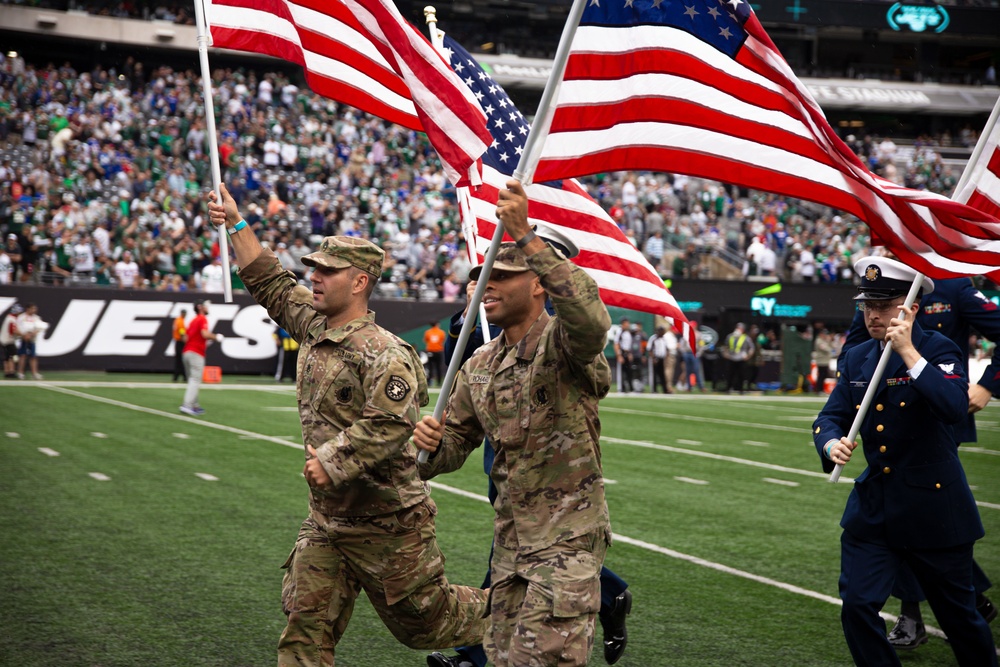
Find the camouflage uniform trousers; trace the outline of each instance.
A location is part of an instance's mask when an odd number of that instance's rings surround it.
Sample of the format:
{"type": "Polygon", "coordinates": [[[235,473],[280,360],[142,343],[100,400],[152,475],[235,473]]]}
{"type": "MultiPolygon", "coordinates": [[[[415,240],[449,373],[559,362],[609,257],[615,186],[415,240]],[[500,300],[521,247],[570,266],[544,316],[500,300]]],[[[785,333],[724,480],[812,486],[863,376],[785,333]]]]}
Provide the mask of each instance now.
{"type": "Polygon", "coordinates": [[[281,603],[288,620],[278,646],[278,667],[334,665],[335,647],[345,632],[356,600],[362,588],[388,629],[402,644],[415,649],[434,649],[482,643],[487,626],[485,590],[449,584],[444,573],[444,558],[436,543],[433,501],[428,500],[387,515],[354,518],[324,517],[314,512],[302,524],[295,547],[285,564],[281,603]]]}
{"type": "Polygon", "coordinates": [[[605,532],[588,534],[526,555],[517,555],[516,551],[495,545],[492,566],[492,582],[490,607],[491,623],[484,646],[490,662],[498,667],[569,667],[586,665],[594,644],[595,621],[601,604],[599,576],[608,544],[605,532]]]}

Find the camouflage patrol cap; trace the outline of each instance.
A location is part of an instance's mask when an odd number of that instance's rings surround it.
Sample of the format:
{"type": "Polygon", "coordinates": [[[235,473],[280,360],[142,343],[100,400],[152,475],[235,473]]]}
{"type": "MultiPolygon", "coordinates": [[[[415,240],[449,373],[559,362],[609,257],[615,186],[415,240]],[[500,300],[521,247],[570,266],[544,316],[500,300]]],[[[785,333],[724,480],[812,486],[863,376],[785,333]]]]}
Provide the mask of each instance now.
{"type": "MultiPolygon", "coordinates": [[[[501,244],[494,261],[493,270],[501,270],[509,272],[524,272],[530,270],[528,266],[525,253],[512,242],[506,242],[501,244]]],[[[472,280],[478,280],[482,270],[482,265],[471,268],[468,277],[472,280]]]]}
{"type": "Polygon", "coordinates": [[[324,238],[316,252],[304,256],[301,260],[304,265],[312,267],[319,266],[336,269],[355,267],[377,277],[381,275],[383,261],[385,253],[382,249],[369,241],[355,237],[337,236],[329,236],[324,238]]]}

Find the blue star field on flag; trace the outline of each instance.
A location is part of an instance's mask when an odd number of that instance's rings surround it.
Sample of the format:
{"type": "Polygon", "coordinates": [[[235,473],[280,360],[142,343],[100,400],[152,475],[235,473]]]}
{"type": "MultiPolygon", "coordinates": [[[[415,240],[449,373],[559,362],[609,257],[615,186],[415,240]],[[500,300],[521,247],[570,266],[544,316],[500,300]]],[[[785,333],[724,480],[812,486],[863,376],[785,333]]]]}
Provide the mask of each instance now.
{"type": "Polygon", "coordinates": [[[580,22],[581,27],[590,25],[605,27],[618,26],[626,28],[642,25],[670,26],[689,33],[734,58],[748,37],[743,27],[753,11],[746,0],[589,0],[580,22]]]}
{"type": "Polygon", "coordinates": [[[482,156],[483,163],[507,175],[511,175],[517,165],[530,129],[530,125],[501,86],[495,82],[471,55],[453,39],[446,35],[443,42],[449,63],[466,85],[471,89],[487,116],[487,126],[495,140],[482,156]]]}

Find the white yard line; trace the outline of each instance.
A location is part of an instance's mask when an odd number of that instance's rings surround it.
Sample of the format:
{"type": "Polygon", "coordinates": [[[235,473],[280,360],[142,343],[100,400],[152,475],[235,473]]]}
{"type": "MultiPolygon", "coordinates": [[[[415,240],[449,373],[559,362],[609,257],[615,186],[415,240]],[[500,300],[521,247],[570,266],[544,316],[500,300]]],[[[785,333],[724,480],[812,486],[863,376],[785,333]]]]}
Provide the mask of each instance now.
{"type": "Polygon", "coordinates": [[[98,472],[92,472],[87,474],[92,478],[99,481],[110,481],[111,479],[110,477],[102,473],[98,472]]]}
{"type": "Polygon", "coordinates": [[[792,487],[797,487],[801,485],[797,482],[773,478],[766,477],[762,480],[768,483],[785,486],[792,487]]]}
{"type": "Polygon", "coordinates": [[[303,445],[297,442],[261,434],[246,430],[210,422],[183,415],[176,414],[103,397],[93,395],[42,382],[39,387],[52,391],[107,404],[122,408],[184,422],[190,424],[194,424],[242,436],[248,436],[258,440],[262,440],[289,447],[303,449],[303,445]]]}
{"type": "MultiPolygon", "coordinates": [[[[606,442],[670,452],[695,456],[771,470],[818,478],[827,479],[829,475],[818,471],[811,471],[792,468],[735,457],[722,455],[704,451],[681,448],[649,442],[632,440],[602,436],[601,440],[606,442]]],[[[853,480],[842,476],[841,482],[848,482],[853,480]]]]}
{"type": "MultiPolygon", "coordinates": [[[[614,533],[613,540],[728,574],[835,605],[842,605],[842,601],[837,598],[710,561],[614,533]]],[[[257,439],[299,449],[304,448],[300,443],[171,413],[79,392],[45,383],[39,383],[40,387],[50,390],[131,410],[178,420],[244,436],[251,436],[257,439]]],[[[603,438],[607,441],[700,456],[810,476],[826,478],[825,474],[798,470],[704,452],[626,440],[603,438]]],[[[489,499],[485,496],[431,481],[431,487],[477,501],[489,503],[489,499]]],[[[933,626],[925,625],[927,633],[944,638],[944,633],[933,626]]],[[[895,622],[896,616],[882,612],[881,616],[890,622],[895,622]]],[[[1000,509],[1000,505],[983,504],[979,505],[1000,509]]],[[[90,476],[101,475],[92,472],[90,476]]]]}
{"type": "Polygon", "coordinates": [[[694,485],[709,485],[710,482],[703,480],[682,476],[676,476],[673,478],[677,481],[694,485]]]}
{"type": "MultiPolygon", "coordinates": [[[[739,577],[781,590],[838,606],[842,606],[842,601],[838,598],[728,566],[623,535],[614,532],[613,541],[626,544],[733,576],[739,577]]],[[[434,488],[467,498],[489,503],[489,499],[485,496],[437,482],[431,481],[430,485],[434,488]]],[[[942,630],[926,624],[925,628],[928,633],[941,638],[946,637],[942,630]]],[[[881,611],[881,616],[890,623],[894,623],[898,617],[881,611]]]]}
{"type": "Polygon", "coordinates": [[[38,451],[50,457],[57,457],[61,454],[57,451],[47,447],[39,447],[38,451]]]}
{"type": "Polygon", "coordinates": [[[808,428],[771,424],[762,424],[744,421],[713,418],[686,414],[648,411],[611,407],[602,405],[599,410],[603,413],[629,414],[690,421],[706,424],[713,424],[743,427],[747,427],[786,432],[804,433],[808,432],[808,428]]]}

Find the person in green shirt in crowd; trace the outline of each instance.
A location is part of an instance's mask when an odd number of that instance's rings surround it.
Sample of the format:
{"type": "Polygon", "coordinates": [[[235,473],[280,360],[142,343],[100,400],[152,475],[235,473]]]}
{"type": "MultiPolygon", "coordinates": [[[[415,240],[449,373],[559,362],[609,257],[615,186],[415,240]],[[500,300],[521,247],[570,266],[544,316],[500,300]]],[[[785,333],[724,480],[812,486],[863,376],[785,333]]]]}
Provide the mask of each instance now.
{"type": "Polygon", "coordinates": [[[175,246],[174,250],[175,254],[176,273],[181,276],[185,283],[189,284],[194,270],[194,252],[196,248],[196,244],[190,237],[185,235],[175,246]]]}

